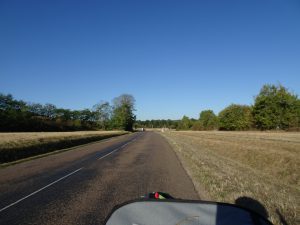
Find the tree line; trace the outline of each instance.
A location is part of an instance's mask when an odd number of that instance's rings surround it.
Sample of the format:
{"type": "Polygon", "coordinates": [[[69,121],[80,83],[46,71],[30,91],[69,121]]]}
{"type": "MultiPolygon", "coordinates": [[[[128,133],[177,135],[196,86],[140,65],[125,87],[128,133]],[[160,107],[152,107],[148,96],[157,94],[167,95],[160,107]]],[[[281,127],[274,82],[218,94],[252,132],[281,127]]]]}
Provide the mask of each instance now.
{"type": "Polygon", "coordinates": [[[107,101],[103,101],[95,105],[90,109],[74,110],[59,108],[52,104],[29,103],[21,100],[17,100],[10,94],[5,95],[0,93],[0,131],[64,131],[87,130],[93,130],[104,129],[102,130],[119,129],[129,131],[133,130],[133,126],[136,117],[134,114],[135,101],[134,97],[128,94],[124,94],[114,98],[111,104],[107,101]]]}
{"type": "Polygon", "coordinates": [[[163,127],[180,130],[261,130],[300,130],[300,100],[297,95],[291,93],[288,89],[281,85],[271,85],[267,84],[262,87],[258,95],[255,97],[253,105],[249,105],[231,104],[221,111],[216,115],[212,110],[208,109],[200,112],[198,120],[185,116],[180,120],[155,120],[137,121],[137,127],[154,128],[161,128],[163,127]]]}
{"type": "Polygon", "coordinates": [[[159,119],[155,120],[147,120],[143,121],[141,120],[137,120],[135,123],[135,128],[164,128],[177,129],[178,125],[178,124],[180,120],[172,120],[168,119],[166,120],[162,119],[159,119]]]}
{"type": "Polygon", "coordinates": [[[287,130],[300,130],[300,101],[297,95],[291,93],[288,89],[281,85],[264,85],[257,96],[255,97],[253,105],[230,104],[217,115],[212,110],[208,109],[200,112],[198,119],[190,118],[185,116],[180,120],[154,120],[136,121],[135,110],[135,100],[133,96],[126,94],[121,95],[113,99],[111,103],[103,101],[95,105],[90,109],[74,110],[59,108],[52,104],[29,103],[21,100],[15,100],[11,94],[6,95],[0,93],[0,131],[64,131],[87,130],[96,130],[101,129],[105,130],[118,129],[130,131],[134,128],[142,127],[147,128],[167,128],[181,130],[268,130],[276,129],[287,130]]]}

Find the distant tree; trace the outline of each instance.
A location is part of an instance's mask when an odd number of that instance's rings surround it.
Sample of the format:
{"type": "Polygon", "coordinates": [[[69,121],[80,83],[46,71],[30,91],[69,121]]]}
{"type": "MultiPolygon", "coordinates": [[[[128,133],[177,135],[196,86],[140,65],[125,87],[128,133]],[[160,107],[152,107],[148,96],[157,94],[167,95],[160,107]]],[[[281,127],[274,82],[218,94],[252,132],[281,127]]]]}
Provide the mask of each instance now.
{"type": "Polygon", "coordinates": [[[218,128],[218,118],[214,113],[212,110],[205,110],[200,113],[199,121],[200,123],[200,127],[204,129],[205,130],[213,130],[218,128]]]}
{"type": "Polygon", "coordinates": [[[253,120],[251,107],[246,105],[241,105],[233,104],[227,107],[219,113],[219,125],[221,130],[246,130],[250,129],[253,125],[253,120]]]}
{"type": "Polygon", "coordinates": [[[81,112],[78,110],[74,110],[70,112],[71,119],[75,121],[76,120],[80,120],[81,116],[81,112]]]}
{"type": "Polygon", "coordinates": [[[182,119],[180,120],[182,121],[179,121],[177,129],[182,130],[189,130],[192,126],[193,125],[192,121],[189,119],[190,118],[184,115],[182,119]]]}
{"type": "Polygon", "coordinates": [[[112,126],[113,128],[122,129],[128,131],[132,131],[133,129],[133,125],[136,119],[136,117],[133,112],[135,110],[134,105],[135,107],[135,100],[133,96],[127,94],[123,94],[113,100],[112,122],[112,126]]]}
{"type": "Polygon", "coordinates": [[[198,120],[195,122],[194,122],[191,129],[197,131],[204,130],[204,129],[201,122],[198,120]]]}
{"type": "Polygon", "coordinates": [[[6,95],[2,94],[0,94],[0,110],[6,111],[7,110],[16,110],[25,111],[27,110],[27,106],[25,102],[21,100],[15,100],[11,94],[6,95]]]}
{"type": "Polygon", "coordinates": [[[163,127],[172,129],[176,129],[178,125],[179,120],[172,120],[168,119],[168,120],[163,119],[161,120],[147,120],[143,121],[139,120],[135,122],[135,127],[138,128],[144,127],[145,128],[163,128],[163,127]]]}
{"type": "Polygon", "coordinates": [[[0,94],[0,130],[3,131],[11,131],[13,123],[17,120],[16,111],[14,108],[15,101],[14,100],[12,96],[13,95],[7,94],[9,95],[0,94]]]}
{"type": "Polygon", "coordinates": [[[67,109],[59,108],[57,109],[56,110],[56,117],[58,117],[64,121],[67,121],[71,120],[71,110],[67,109]]]}
{"type": "Polygon", "coordinates": [[[11,94],[5,95],[1,93],[0,94],[0,110],[4,111],[10,108],[11,108],[12,104],[14,101],[13,96],[11,94]]]}
{"type": "Polygon", "coordinates": [[[93,106],[93,111],[95,114],[96,124],[97,122],[98,127],[102,129],[106,129],[109,127],[110,123],[111,116],[112,112],[112,109],[109,103],[103,101],[93,106]]]}
{"type": "MultiPolygon", "coordinates": [[[[76,130],[87,130],[99,128],[98,121],[109,123],[110,113],[110,107],[108,103],[98,104],[93,110],[89,109],[79,110],[73,110],[58,108],[52,104],[45,104],[45,105],[33,103],[27,103],[21,100],[15,100],[11,94],[6,95],[0,93],[0,131],[53,131],[76,130]]],[[[108,124],[102,124],[101,128],[106,129],[108,128],[108,124]]]]}
{"type": "Polygon", "coordinates": [[[177,129],[178,125],[178,120],[168,120],[168,128],[173,129],[177,129]]]}
{"type": "Polygon", "coordinates": [[[51,119],[54,119],[56,116],[56,111],[57,109],[55,105],[47,103],[48,104],[45,104],[42,110],[42,115],[47,117],[51,119]]]}
{"type": "Polygon", "coordinates": [[[88,109],[84,109],[80,111],[80,120],[84,122],[91,122],[95,121],[94,115],[91,110],[88,109]]]}
{"type": "Polygon", "coordinates": [[[281,85],[276,86],[274,85],[264,85],[260,91],[260,93],[256,96],[254,105],[253,110],[253,114],[257,128],[262,129],[287,129],[293,127],[299,127],[300,123],[300,107],[299,100],[298,96],[291,93],[284,87],[281,85]]]}
{"type": "Polygon", "coordinates": [[[28,127],[28,125],[31,115],[25,102],[21,100],[15,100],[12,95],[8,94],[9,95],[0,94],[0,130],[3,131],[22,131],[24,127],[28,127]]]}
{"type": "Polygon", "coordinates": [[[296,104],[296,115],[297,115],[294,121],[293,123],[292,121],[292,126],[297,126],[298,130],[300,127],[300,100],[298,97],[296,104]]]}
{"type": "Polygon", "coordinates": [[[42,116],[44,111],[43,106],[42,104],[35,103],[31,103],[29,104],[28,105],[28,110],[31,112],[35,115],[37,115],[42,116]]]}

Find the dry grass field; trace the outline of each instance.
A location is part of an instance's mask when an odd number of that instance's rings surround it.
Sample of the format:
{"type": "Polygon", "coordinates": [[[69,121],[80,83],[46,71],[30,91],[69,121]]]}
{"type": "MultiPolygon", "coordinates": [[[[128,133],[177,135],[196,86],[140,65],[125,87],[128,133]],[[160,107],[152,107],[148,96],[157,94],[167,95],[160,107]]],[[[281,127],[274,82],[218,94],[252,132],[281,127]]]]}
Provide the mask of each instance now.
{"type": "Polygon", "coordinates": [[[122,131],[78,131],[74,132],[36,132],[4,133],[0,133],[0,149],[3,148],[12,148],[28,146],[34,145],[38,144],[42,142],[46,142],[57,141],[65,139],[73,139],[85,137],[97,136],[101,136],[111,134],[117,134],[121,132],[122,131]]]}
{"type": "Polygon", "coordinates": [[[202,199],[229,202],[233,202],[240,197],[246,196],[256,200],[262,204],[268,212],[270,220],[275,224],[300,224],[299,217],[300,193],[300,184],[299,180],[300,174],[300,133],[270,132],[248,132],[194,131],[175,131],[162,133],[174,148],[183,165],[192,179],[198,192],[202,199]]]}
{"type": "Polygon", "coordinates": [[[102,139],[127,133],[123,131],[79,131],[75,132],[33,132],[11,133],[0,133],[0,156],[1,162],[7,162],[19,159],[24,158],[41,153],[45,153],[51,151],[74,146],[80,144],[84,144],[93,141],[101,140],[102,139]]]}

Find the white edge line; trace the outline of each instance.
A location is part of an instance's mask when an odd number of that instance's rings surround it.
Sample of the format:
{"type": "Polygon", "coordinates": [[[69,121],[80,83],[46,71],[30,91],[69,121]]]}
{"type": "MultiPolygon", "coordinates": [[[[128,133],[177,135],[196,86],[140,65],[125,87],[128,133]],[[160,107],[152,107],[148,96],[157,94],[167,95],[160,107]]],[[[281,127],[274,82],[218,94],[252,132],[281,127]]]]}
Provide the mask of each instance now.
{"type": "Polygon", "coordinates": [[[1,209],[0,208],[0,212],[1,212],[7,209],[12,206],[17,204],[22,201],[32,196],[45,189],[62,180],[83,169],[83,168],[84,167],[80,168],[66,175],[51,183],[45,186],[22,198],[13,203],[12,203],[9,205],[1,209]]]}
{"type": "MultiPolygon", "coordinates": [[[[82,167],[66,175],[51,183],[39,189],[28,195],[5,207],[1,209],[0,208],[0,212],[1,212],[7,209],[32,196],[45,189],[62,180],[72,175],[73,174],[78,172],[84,168],[82,167]]],[[[132,140],[128,142],[120,147],[105,155],[97,159],[98,160],[102,159],[111,154],[119,150],[132,142],[134,142],[137,138],[137,137],[132,140]]],[[[105,142],[108,141],[107,139],[105,142]]]]}

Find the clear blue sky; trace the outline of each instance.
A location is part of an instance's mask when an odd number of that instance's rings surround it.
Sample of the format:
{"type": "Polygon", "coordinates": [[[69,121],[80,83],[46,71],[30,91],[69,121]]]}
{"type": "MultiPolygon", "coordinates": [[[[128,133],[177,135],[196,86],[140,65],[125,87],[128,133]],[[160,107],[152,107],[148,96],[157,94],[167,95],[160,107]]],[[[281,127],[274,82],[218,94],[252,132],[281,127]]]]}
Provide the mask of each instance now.
{"type": "Polygon", "coordinates": [[[200,111],[209,108],[217,113],[231,103],[251,104],[264,83],[281,83],[298,95],[300,91],[300,1],[278,0],[246,0],[228,1],[202,0],[192,1],[158,0],[116,1],[112,0],[100,1],[48,0],[24,1],[0,0],[0,92],[6,94],[10,93],[16,98],[31,102],[52,103],[60,107],[75,109],[89,108],[101,100],[109,100],[123,93],[132,94],[136,99],[137,119],[180,118],[184,115],[197,118],[200,111]]]}

